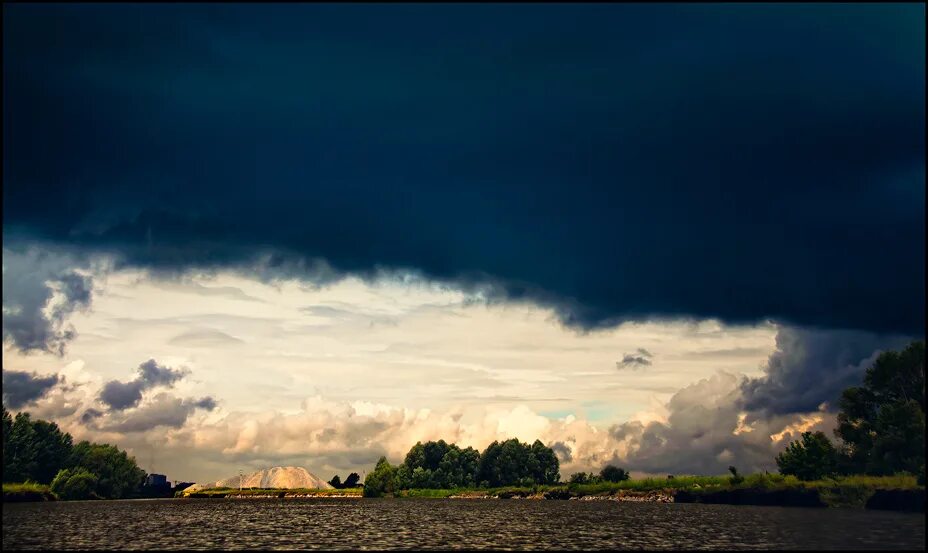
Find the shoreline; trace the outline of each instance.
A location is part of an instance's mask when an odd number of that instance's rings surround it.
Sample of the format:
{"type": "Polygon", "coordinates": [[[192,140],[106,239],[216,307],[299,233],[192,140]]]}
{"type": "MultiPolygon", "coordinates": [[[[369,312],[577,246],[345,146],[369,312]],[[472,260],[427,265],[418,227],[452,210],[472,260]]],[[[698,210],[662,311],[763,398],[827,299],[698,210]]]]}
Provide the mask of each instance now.
{"type": "MultiPolygon", "coordinates": [[[[905,512],[924,512],[925,500],[925,489],[885,489],[867,490],[849,499],[846,495],[837,494],[836,490],[820,490],[816,488],[788,488],[772,489],[750,488],[706,489],[693,490],[668,488],[657,490],[617,490],[595,493],[588,493],[561,488],[544,491],[536,491],[528,489],[492,490],[463,490],[455,492],[451,490],[404,490],[389,499],[447,499],[578,501],[604,501],[642,503],[690,503],[847,509],[886,510],[905,512]]],[[[179,497],[190,499],[231,499],[235,500],[260,499],[366,499],[360,492],[338,493],[289,492],[285,490],[275,490],[269,493],[256,490],[246,493],[221,491],[211,493],[206,489],[203,493],[193,493],[179,497]]]]}

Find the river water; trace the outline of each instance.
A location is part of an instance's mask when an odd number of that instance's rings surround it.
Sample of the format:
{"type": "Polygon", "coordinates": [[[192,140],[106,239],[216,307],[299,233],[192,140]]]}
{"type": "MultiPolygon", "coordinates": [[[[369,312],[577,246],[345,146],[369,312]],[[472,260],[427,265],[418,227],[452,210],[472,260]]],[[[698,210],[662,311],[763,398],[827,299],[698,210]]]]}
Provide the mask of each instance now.
{"type": "Polygon", "coordinates": [[[315,549],[453,549],[457,548],[530,549],[739,549],[746,548],[807,549],[922,549],[925,544],[925,519],[923,515],[848,509],[820,509],[718,505],[526,500],[356,499],[172,499],[164,500],[62,502],[3,504],[3,549],[201,549],[210,548],[315,549]]]}

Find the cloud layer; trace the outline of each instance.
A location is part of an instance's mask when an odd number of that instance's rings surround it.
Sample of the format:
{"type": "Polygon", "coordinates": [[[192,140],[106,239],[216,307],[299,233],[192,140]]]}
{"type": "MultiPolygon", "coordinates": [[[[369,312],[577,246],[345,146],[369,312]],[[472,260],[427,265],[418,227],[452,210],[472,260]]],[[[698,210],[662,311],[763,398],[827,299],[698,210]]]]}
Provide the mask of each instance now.
{"type": "MultiPolygon", "coordinates": [[[[222,5],[38,6],[17,3],[4,12],[4,242],[41,240],[114,255],[121,263],[167,271],[225,267],[301,273],[307,278],[336,278],[345,272],[368,274],[380,267],[409,268],[469,291],[491,286],[491,298],[532,301],[553,307],[562,321],[577,328],[602,328],[631,317],[688,316],[746,323],[771,318],[793,324],[915,334],[924,332],[925,46],[923,5],[663,5],[427,6],[222,5]]],[[[68,331],[30,325],[48,297],[39,290],[21,297],[24,321],[13,318],[5,334],[22,348],[59,351],[68,331]]]]}

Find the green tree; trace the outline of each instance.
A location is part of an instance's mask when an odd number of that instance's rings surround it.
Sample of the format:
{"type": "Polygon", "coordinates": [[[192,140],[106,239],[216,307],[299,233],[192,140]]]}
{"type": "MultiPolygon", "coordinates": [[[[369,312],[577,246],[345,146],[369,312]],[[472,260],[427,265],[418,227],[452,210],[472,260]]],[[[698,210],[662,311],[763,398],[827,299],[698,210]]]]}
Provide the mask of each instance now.
{"type": "Polygon", "coordinates": [[[408,452],[403,463],[397,468],[396,479],[397,487],[401,489],[416,488],[448,488],[474,486],[480,454],[472,448],[461,449],[455,444],[449,444],[442,440],[423,443],[417,442],[408,452]]]}
{"type": "Polygon", "coordinates": [[[839,402],[838,426],[834,432],[844,443],[843,471],[881,475],[904,471],[919,473],[925,463],[925,341],[912,342],[902,352],[890,351],[882,353],[866,371],[863,386],[845,389],[839,402]]]}
{"type": "Polygon", "coordinates": [[[98,480],[97,476],[82,468],[76,468],[74,469],[64,469],[60,470],[51,483],[51,490],[57,494],[61,499],[69,500],[90,499],[99,498],[96,493],[97,484],[98,480]]]}
{"type": "Polygon", "coordinates": [[[578,472],[576,473],[572,473],[569,478],[569,484],[586,484],[590,483],[589,476],[584,472],[578,472]]]}
{"type": "Polygon", "coordinates": [[[602,469],[600,473],[600,478],[605,481],[612,482],[621,482],[629,479],[630,475],[622,468],[617,467],[613,465],[608,465],[602,469]]]}
{"type": "Polygon", "coordinates": [[[352,471],[346,478],[342,486],[344,488],[352,488],[357,487],[360,481],[360,477],[358,473],[352,471]]]}
{"type": "Polygon", "coordinates": [[[13,420],[11,414],[7,411],[5,407],[2,407],[2,422],[3,472],[3,482],[12,481],[7,478],[15,471],[13,463],[13,454],[10,445],[10,441],[13,425],[13,420]]]}
{"type": "Polygon", "coordinates": [[[69,434],[61,432],[56,424],[40,420],[33,421],[28,413],[19,412],[14,419],[4,410],[4,468],[3,481],[8,482],[20,482],[30,480],[45,484],[49,484],[59,470],[66,466],[72,449],[72,439],[69,434]]]}
{"type": "Polygon", "coordinates": [[[368,497],[382,497],[385,495],[392,495],[396,489],[396,475],[397,469],[390,464],[385,457],[381,457],[376,465],[374,470],[365,477],[363,496],[368,497]]]}
{"type": "Polygon", "coordinates": [[[560,481],[559,466],[559,462],[556,455],[552,449],[544,445],[540,440],[536,440],[532,445],[531,452],[531,456],[535,461],[532,465],[535,469],[532,475],[534,482],[540,484],[552,484],[560,481]]]}
{"type": "Polygon", "coordinates": [[[483,453],[479,460],[476,480],[490,487],[514,485],[549,484],[559,481],[559,463],[554,452],[539,441],[530,446],[521,442],[517,439],[510,439],[501,443],[496,441],[492,442],[483,453]]]}
{"type": "Polygon", "coordinates": [[[134,458],[121,451],[118,447],[106,444],[97,444],[83,441],[74,446],[69,466],[73,468],[83,468],[98,476],[97,489],[97,494],[104,498],[115,499],[126,498],[136,494],[144,482],[146,473],[138,467],[134,458]]]}
{"type": "Polygon", "coordinates": [[[801,435],[801,439],[790,443],[785,450],[776,456],[776,461],[780,473],[786,475],[793,475],[803,481],[818,480],[833,475],[837,472],[838,462],[838,452],[824,433],[819,431],[814,433],[806,432],[801,435]]]}

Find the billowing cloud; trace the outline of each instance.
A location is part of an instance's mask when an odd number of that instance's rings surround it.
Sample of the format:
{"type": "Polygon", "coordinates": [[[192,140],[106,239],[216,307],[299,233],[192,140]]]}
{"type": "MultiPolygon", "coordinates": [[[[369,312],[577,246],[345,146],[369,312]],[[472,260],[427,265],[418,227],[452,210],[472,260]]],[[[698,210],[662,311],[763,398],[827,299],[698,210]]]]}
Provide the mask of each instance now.
{"type": "Polygon", "coordinates": [[[62,379],[57,375],[40,376],[35,373],[11,370],[2,370],[2,393],[3,403],[10,408],[19,409],[45,396],[62,379]]]}
{"type": "Polygon", "coordinates": [[[746,380],[742,385],[743,406],[746,411],[775,415],[816,411],[823,402],[835,407],[843,389],[861,384],[865,371],[882,351],[902,348],[912,339],[899,336],[891,336],[855,331],[815,329],[796,327],[780,327],[776,338],[777,348],[769,357],[763,377],[746,380]]]}
{"type": "Polygon", "coordinates": [[[177,398],[166,393],[160,393],[149,403],[122,415],[118,415],[104,426],[104,430],[125,433],[143,432],[162,426],[173,428],[181,428],[195,409],[214,410],[216,403],[210,396],[198,400],[177,398]]]}
{"type": "Polygon", "coordinates": [[[625,444],[627,453],[619,459],[622,463],[637,470],[653,473],[721,474],[729,464],[738,464],[744,471],[772,465],[773,445],[769,435],[762,433],[735,434],[739,420],[740,379],[733,374],[719,373],[710,378],[702,380],[684,388],[675,394],[668,404],[669,415],[666,421],[654,421],[647,424],[632,422],[615,426],[609,431],[615,440],[625,444]]]}
{"type": "MultiPolygon", "coordinates": [[[[292,274],[313,282],[374,273],[379,267],[416,270],[427,278],[510,302],[528,301],[551,307],[560,321],[579,329],[607,329],[624,320],[680,316],[752,323],[769,319],[790,324],[923,334],[925,317],[925,57],[923,4],[746,5],[648,6],[618,4],[515,7],[501,5],[369,7],[296,4],[284,6],[167,4],[47,6],[14,4],[4,11],[4,104],[17,117],[4,117],[3,243],[33,240],[116,256],[122,264],[165,272],[228,268],[265,276],[292,274]]],[[[40,284],[3,333],[20,349],[58,351],[70,334],[37,322],[48,293],[40,284]]]]}
{"type": "Polygon", "coordinates": [[[122,382],[114,380],[106,383],[100,393],[100,400],[112,410],[124,410],[138,405],[142,398],[142,392],[158,386],[165,386],[169,387],[190,372],[184,369],[172,369],[168,367],[159,365],[153,358],[139,365],[138,370],[139,375],[134,379],[128,382],[122,382]]]}
{"type": "Polygon", "coordinates": [[[63,356],[66,346],[76,335],[75,330],[67,322],[67,318],[76,311],[86,310],[92,302],[92,277],[75,271],[73,267],[82,263],[77,259],[53,250],[32,248],[22,251],[3,249],[3,342],[24,353],[45,352],[63,356]]]}

